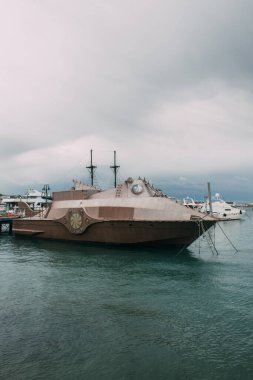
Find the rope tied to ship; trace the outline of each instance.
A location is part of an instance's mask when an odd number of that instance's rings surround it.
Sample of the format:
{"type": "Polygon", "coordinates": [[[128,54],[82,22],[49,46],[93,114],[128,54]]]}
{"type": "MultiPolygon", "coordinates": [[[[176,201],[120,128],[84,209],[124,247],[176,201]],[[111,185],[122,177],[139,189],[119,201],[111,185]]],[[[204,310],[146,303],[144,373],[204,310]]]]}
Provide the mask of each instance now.
{"type": "MultiPolygon", "coordinates": [[[[215,234],[213,240],[211,236],[209,230],[205,230],[204,223],[203,224],[204,218],[204,216],[202,219],[196,220],[196,222],[199,227],[199,237],[202,235],[206,240],[207,241],[212,252],[213,253],[214,253],[214,250],[218,256],[219,253],[215,246],[215,234]],[[201,235],[201,231],[202,229],[202,233],[201,235]]],[[[232,242],[227,235],[224,230],[221,226],[219,222],[217,220],[217,222],[214,227],[216,227],[216,224],[217,224],[223,234],[234,249],[236,253],[239,252],[239,251],[232,242]]],[[[200,244],[199,246],[199,254],[200,252],[200,244]]],[[[214,231],[215,233],[215,228],[214,231]]]]}
{"type": "Polygon", "coordinates": [[[219,223],[217,223],[217,224],[221,230],[224,235],[227,239],[233,248],[235,249],[236,253],[239,252],[238,250],[234,245],[226,234],[222,227],[221,227],[219,223]]]}
{"type": "Polygon", "coordinates": [[[210,248],[212,253],[214,254],[215,252],[217,255],[219,254],[218,251],[215,246],[215,242],[213,241],[209,230],[205,230],[203,219],[201,219],[196,222],[199,223],[200,229],[201,227],[203,237],[205,238],[210,248]]]}

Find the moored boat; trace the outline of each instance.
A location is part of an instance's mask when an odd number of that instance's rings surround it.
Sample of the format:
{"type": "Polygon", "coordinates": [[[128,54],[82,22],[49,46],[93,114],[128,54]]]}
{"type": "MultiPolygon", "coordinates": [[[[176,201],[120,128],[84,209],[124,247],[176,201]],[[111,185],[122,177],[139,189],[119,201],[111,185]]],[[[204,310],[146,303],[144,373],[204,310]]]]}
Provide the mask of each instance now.
{"type": "MultiPolygon", "coordinates": [[[[245,214],[245,210],[242,209],[238,207],[235,207],[228,203],[224,201],[219,193],[216,193],[214,197],[211,199],[212,215],[218,219],[219,220],[237,220],[242,218],[243,214],[245,214]]],[[[200,209],[201,212],[206,213],[210,213],[210,203],[208,199],[202,206],[200,209]]]]}
{"type": "Polygon", "coordinates": [[[200,208],[199,207],[199,203],[198,203],[192,198],[188,196],[184,198],[183,197],[183,202],[182,202],[184,206],[194,209],[200,208]]]}
{"type": "Polygon", "coordinates": [[[51,196],[49,193],[29,188],[26,193],[25,195],[6,195],[1,197],[1,205],[0,210],[2,209],[1,208],[8,212],[12,212],[16,213],[16,211],[19,211],[20,203],[25,204],[30,207],[30,209],[37,212],[42,210],[42,209],[47,207],[51,202],[51,196]]]}
{"type": "Polygon", "coordinates": [[[195,210],[188,208],[169,199],[162,191],[158,190],[145,179],[135,179],[129,178],[114,188],[103,192],[93,186],[83,185],[76,182],[74,188],[68,191],[54,192],[52,203],[46,212],[29,218],[22,218],[13,222],[13,232],[17,235],[27,235],[32,237],[86,242],[116,244],[132,244],[154,246],[167,246],[184,247],[188,246],[207,230],[216,223],[216,219],[211,216],[203,214],[195,210]]]}

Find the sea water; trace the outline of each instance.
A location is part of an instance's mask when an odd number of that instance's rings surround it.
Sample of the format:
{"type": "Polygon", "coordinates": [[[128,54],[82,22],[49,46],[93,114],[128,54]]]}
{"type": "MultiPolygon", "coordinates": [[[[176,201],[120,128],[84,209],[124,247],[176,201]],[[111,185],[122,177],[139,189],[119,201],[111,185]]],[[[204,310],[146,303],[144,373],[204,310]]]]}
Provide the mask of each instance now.
{"type": "Polygon", "coordinates": [[[210,247],[209,239],[200,238],[185,251],[95,246],[60,242],[33,240],[0,234],[0,379],[83,379],[87,380],[176,379],[253,379],[253,211],[248,210],[243,220],[220,222],[211,235],[216,248],[210,247]]]}

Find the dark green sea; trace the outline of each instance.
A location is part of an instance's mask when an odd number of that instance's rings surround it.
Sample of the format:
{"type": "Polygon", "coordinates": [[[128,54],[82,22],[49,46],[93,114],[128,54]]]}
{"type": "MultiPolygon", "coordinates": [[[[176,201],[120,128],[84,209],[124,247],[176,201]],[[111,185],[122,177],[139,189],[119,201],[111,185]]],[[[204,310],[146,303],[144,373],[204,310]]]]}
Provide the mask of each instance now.
{"type": "Polygon", "coordinates": [[[242,221],[221,222],[212,234],[218,253],[212,252],[206,239],[201,238],[184,252],[152,249],[106,247],[16,238],[8,235],[0,234],[0,379],[49,379],[121,380],[210,379],[253,379],[253,211],[249,210],[242,221]]]}

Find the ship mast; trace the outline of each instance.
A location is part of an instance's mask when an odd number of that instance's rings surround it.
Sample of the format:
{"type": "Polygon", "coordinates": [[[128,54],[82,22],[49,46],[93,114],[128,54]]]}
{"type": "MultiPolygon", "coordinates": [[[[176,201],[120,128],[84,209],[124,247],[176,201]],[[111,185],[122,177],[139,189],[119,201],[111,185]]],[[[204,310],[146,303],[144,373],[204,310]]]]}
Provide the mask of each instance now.
{"type": "Polygon", "coordinates": [[[94,174],[95,170],[97,167],[98,166],[94,166],[93,163],[92,158],[92,154],[93,150],[90,150],[90,166],[86,166],[86,167],[89,171],[91,176],[91,186],[93,186],[94,180],[94,174]]]}
{"type": "Polygon", "coordinates": [[[211,217],[213,215],[212,208],[211,193],[211,191],[210,182],[207,183],[208,187],[208,193],[209,209],[211,217]]]}
{"type": "Polygon", "coordinates": [[[114,165],[110,166],[111,169],[112,167],[114,174],[114,186],[116,189],[117,185],[117,172],[120,166],[116,164],[116,151],[114,151],[114,165]]]}

